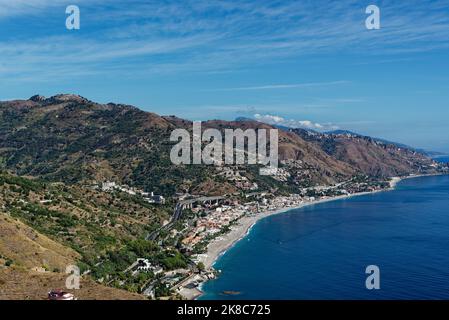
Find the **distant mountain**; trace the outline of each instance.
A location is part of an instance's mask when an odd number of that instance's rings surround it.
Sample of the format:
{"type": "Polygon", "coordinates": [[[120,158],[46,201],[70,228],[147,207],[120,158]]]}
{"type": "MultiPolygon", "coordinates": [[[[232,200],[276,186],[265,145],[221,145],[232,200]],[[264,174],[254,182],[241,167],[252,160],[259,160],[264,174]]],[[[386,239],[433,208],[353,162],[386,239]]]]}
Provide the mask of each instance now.
{"type": "MultiPolygon", "coordinates": [[[[275,128],[288,132],[295,128],[290,127],[282,125],[276,124],[269,124],[275,128]]],[[[248,121],[257,122],[264,123],[260,121],[252,118],[246,117],[238,117],[234,120],[240,122],[248,121]]],[[[302,129],[312,133],[317,131],[310,129],[302,129]]]]}
{"type": "Polygon", "coordinates": [[[248,117],[238,117],[234,120],[237,122],[241,122],[252,121],[257,121],[253,119],[248,117]]]}
{"type": "Polygon", "coordinates": [[[340,135],[344,135],[344,134],[348,135],[363,136],[359,134],[348,130],[337,129],[339,130],[336,130],[324,132],[326,134],[340,135]]]}
{"type": "Polygon", "coordinates": [[[334,158],[346,163],[369,175],[382,177],[395,176],[400,176],[415,172],[421,173],[431,170],[436,166],[436,163],[425,154],[405,145],[391,142],[381,139],[374,138],[357,134],[350,131],[341,130],[324,133],[311,133],[301,129],[294,129],[293,131],[308,141],[318,146],[325,152],[334,158]]]}
{"type": "MultiPolygon", "coordinates": [[[[383,143],[397,146],[397,147],[416,151],[430,157],[436,157],[434,156],[444,155],[443,153],[434,151],[429,151],[424,149],[416,148],[412,147],[408,145],[396,142],[393,142],[385,139],[374,137],[370,137],[372,139],[383,143]]],[[[369,137],[369,136],[362,135],[348,130],[335,130],[331,131],[325,132],[326,134],[337,135],[350,135],[362,137],[369,137]]]]}

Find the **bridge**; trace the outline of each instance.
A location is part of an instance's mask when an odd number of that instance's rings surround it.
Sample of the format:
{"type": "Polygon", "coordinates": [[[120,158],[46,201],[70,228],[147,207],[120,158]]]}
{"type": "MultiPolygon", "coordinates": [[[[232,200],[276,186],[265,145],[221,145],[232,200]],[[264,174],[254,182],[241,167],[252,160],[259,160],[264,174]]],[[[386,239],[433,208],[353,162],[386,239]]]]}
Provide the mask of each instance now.
{"type": "Polygon", "coordinates": [[[223,200],[226,198],[223,196],[216,196],[212,197],[200,197],[192,199],[184,200],[178,203],[182,206],[183,209],[192,208],[194,204],[213,204],[215,201],[215,204],[219,204],[220,199],[221,200],[223,200]]]}
{"type": "Polygon", "coordinates": [[[215,203],[215,204],[219,204],[220,200],[224,200],[226,198],[223,196],[215,196],[213,197],[200,197],[192,199],[185,200],[178,202],[175,208],[171,219],[169,223],[159,229],[152,232],[146,237],[146,240],[154,241],[162,231],[166,230],[166,231],[170,230],[177,221],[181,218],[183,209],[191,209],[194,204],[207,204],[211,205],[215,203]]]}

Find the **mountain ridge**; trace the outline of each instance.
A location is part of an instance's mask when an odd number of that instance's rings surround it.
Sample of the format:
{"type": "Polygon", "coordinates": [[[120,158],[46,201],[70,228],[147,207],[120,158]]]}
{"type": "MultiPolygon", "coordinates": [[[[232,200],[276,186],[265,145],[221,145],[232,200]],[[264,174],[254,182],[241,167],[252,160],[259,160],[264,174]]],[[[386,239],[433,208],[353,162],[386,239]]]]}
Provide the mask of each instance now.
{"type": "MultiPolygon", "coordinates": [[[[199,185],[215,185],[214,189],[225,182],[209,178],[215,175],[215,168],[208,166],[176,166],[171,163],[169,156],[172,143],[168,140],[172,130],[179,128],[191,131],[192,122],[175,116],[163,116],[150,112],[143,111],[131,105],[109,103],[101,104],[75,94],[59,94],[48,98],[36,95],[27,100],[0,102],[0,165],[16,174],[33,176],[66,183],[91,183],[97,181],[112,180],[169,195],[184,191],[189,192],[199,185]]],[[[263,179],[254,174],[247,165],[244,169],[245,173],[266,188],[294,188],[298,179],[304,185],[334,184],[360,174],[372,175],[383,179],[392,176],[433,172],[434,161],[411,150],[388,148],[369,137],[357,137],[358,142],[346,140],[340,136],[326,135],[301,129],[279,130],[279,156],[281,167],[290,173],[291,178],[282,185],[272,179],[263,179]],[[357,159],[347,155],[352,152],[358,153],[357,159]],[[352,144],[352,150],[342,148],[352,144]],[[365,156],[369,154],[382,156],[365,156]]],[[[203,129],[214,128],[220,130],[229,129],[273,129],[277,127],[267,124],[242,118],[240,121],[209,120],[202,123],[203,129]]],[[[196,191],[205,194],[211,193],[205,189],[196,191]]],[[[225,187],[232,192],[233,187],[225,187]]]]}

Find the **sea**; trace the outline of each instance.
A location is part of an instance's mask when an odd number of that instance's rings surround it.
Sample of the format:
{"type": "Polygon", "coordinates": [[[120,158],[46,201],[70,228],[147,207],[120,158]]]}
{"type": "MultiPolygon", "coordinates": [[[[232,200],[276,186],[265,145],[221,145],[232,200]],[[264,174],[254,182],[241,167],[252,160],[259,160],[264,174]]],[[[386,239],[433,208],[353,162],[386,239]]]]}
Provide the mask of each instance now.
{"type": "Polygon", "coordinates": [[[214,267],[221,272],[217,279],[205,283],[202,287],[204,294],[199,300],[267,299],[302,300],[320,299],[333,300],[349,299],[354,300],[370,300],[449,299],[449,176],[431,176],[402,180],[395,190],[360,196],[310,206],[265,218],[256,223],[245,238],[238,242],[216,261],[214,267]],[[368,265],[378,268],[375,273],[367,272],[368,265]],[[377,283],[378,287],[367,286],[367,277],[369,284],[377,283]]]}

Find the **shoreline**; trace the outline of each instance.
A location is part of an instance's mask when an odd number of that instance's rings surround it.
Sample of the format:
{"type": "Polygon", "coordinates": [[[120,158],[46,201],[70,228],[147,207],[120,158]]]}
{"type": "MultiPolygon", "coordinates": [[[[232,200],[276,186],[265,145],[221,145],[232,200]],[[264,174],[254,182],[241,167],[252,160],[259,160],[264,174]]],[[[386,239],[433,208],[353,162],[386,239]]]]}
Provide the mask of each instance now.
{"type": "Polygon", "coordinates": [[[367,195],[390,190],[390,188],[388,189],[370,192],[366,192],[348,195],[343,195],[325,199],[318,200],[301,204],[296,206],[286,207],[271,211],[266,211],[241,218],[235,225],[231,227],[231,231],[224,235],[210,242],[205,253],[206,258],[202,261],[207,269],[212,268],[216,261],[237,243],[249,235],[251,230],[256,224],[258,222],[268,217],[288,212],[289,211],[303,208],[308,206],[320,204],[328,202],[346,199],[358,196],[367,195]]]}
{"type": "MultiPolygon", "coordinates": [[[[442,175],[440,174],[429,174],[427,175],[415,175],[403,177],[394,177],[390,178],[390,187],[385,189],[368,192],[363,192],[346,195],[342,195],[324,199],[303,203],[297,206],[285,207],[276,210],[263,212],[260,213],[242,217],[236,224],[231,227],[231,231],[211,241],[207,247],[207,251],[203,255],[203,259],[199,260],[204,263],[206,270],[212,269],[217,260],[222,256],[230,249],[240,241],[247,237],[257,222],[266,218],[293,210],[300,209],[309,206],[335,201],[347,199],[360,196],[368,195],[395,190],[398,184],[403,180],[429,176],[442,175]]],[[[195,300],[204,294],[202,290],[203,281],[199,287],[190,289],[184,288],[182,295],[189,300],[195,300]]]]}

